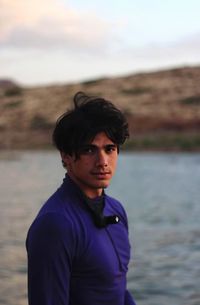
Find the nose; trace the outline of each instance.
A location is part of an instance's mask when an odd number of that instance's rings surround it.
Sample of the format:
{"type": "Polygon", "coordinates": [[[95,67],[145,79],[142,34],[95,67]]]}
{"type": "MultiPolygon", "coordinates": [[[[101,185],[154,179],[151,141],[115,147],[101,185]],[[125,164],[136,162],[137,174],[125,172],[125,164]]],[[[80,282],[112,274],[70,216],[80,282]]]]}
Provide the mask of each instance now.
{"type": "Polygon", "coordinates": [[[104,151],[99,151],[97,152],[96,161],[96,165],[102,167],[107,167],[108,165],[108,157],[104,151]]]}

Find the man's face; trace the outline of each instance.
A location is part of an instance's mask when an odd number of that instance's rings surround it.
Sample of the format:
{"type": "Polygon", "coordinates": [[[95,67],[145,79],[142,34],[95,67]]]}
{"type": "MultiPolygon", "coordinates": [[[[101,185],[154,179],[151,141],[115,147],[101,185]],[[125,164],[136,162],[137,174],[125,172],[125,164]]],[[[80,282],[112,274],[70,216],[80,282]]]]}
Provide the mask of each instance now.
{"type": "Polygon", "coordinates": [[[108,186],[113,175],[115,171],[117,162],[118,154],[117,147],[107,136],[104,132],[99,132],[95,137],[92,142],[87,145],[83,146],[81,150],[80,157],[76,159],[75,155],[70,156],[61,152],[62,158],[66,165],[68,174],[71,178],[80,188],[84,192],[87,197],[93,198],[98,196],[102,194],[102,189],[108,186]]]}

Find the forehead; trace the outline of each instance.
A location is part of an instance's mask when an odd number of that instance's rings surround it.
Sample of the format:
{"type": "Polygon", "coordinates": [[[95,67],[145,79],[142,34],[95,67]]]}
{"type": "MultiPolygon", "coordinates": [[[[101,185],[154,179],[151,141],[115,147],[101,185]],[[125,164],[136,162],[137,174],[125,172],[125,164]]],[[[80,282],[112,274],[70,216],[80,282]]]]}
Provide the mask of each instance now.
{"type": "Polygon", "coordinates": [[[98,146],[107,145],[115,145],[115,143],[107,136],[105,132],[99,132],[101,133],[97,133],[96,135],[90,143],[90,144],[98,146]]]}

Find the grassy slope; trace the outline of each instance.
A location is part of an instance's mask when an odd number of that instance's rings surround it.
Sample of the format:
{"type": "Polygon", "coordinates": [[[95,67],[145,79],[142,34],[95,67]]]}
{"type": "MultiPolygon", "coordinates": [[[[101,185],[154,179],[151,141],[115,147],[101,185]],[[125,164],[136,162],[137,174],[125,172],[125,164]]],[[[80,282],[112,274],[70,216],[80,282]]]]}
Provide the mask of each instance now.
{"type": "Polygon", "coordinates": [[[1,135],[0,140],[0,148],[34,148],[49,147],[51,144],[51,135],[52,129],[57,118],[67,109],[71,106],[71,102],[74,94],[80,90],[89,94],[102,96],[112,101],[125,112],[129,123],[131,137],[126,147],[130,149],[143,150],[200,150],[200,67],[184,67],[186,68],[175,69],[150,73],[136,74],[118,78],[93,80],[77,84],[54,85],[43,87],[27,88],[23,88],[12,83],[0,82],[0,131],[1,135]]]}

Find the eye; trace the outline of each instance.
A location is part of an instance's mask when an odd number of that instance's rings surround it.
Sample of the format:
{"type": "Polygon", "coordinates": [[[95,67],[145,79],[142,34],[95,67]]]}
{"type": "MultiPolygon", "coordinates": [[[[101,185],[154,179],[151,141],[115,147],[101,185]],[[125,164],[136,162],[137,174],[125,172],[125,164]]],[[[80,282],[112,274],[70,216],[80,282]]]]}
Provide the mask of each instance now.
{"type": "Polygon", "coordinates": [[[87,155],[94,154],[95,150],[95,148],[93,146],[89,145],[82,147],[80,151],[81,154],[87,155]]]}
{"type": "Polygon", "coordinates": [[[105,150],[107,153],[111,153],[116,151],[117,148],[116,145],[107,145],[105,150]]]}

